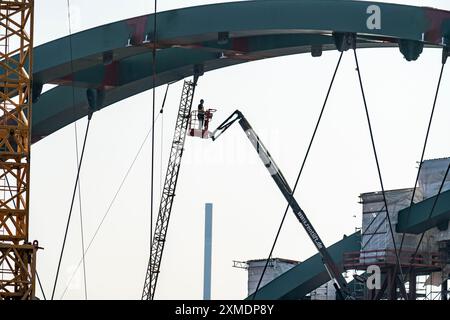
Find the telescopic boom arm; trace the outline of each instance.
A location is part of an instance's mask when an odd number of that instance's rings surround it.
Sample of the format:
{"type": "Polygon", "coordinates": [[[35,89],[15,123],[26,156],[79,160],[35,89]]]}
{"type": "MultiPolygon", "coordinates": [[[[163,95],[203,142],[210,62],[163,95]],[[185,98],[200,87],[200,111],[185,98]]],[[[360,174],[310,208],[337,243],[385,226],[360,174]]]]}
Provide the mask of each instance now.
{"type": "Polygon", "coordinates": [[[237,109],[233,114],[224,121],[212,134],[212,140],[214,141],[230,127],[234,123],[238,121],[250,141],[258,153],[263,163],[268,170],[280,190],[288,202],[295,215],[306,231],[321,255],[325,267],[330,277],[334,281],[334,285],[339,296],[344,299],[351,299],[351,295],[348,290],[346,282],[341,273],[337,267],[319,236],[294,197],[292,191],[282,173],[272,158],[267,149],[260,140],[243,114],[237,109]]]}

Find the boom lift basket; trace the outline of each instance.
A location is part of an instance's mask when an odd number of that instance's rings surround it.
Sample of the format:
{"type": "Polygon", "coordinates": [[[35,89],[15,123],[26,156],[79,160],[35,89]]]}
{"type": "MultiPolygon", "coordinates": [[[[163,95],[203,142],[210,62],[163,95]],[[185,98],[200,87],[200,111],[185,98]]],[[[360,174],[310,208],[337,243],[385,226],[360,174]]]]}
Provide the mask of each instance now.
{"type": "Polygon", "coordinates": [[[198,111],[196,110],[191,111],[189,125],[189,135],[193,137],[199,137],[205,139],[209,139],[212,135],[212,133],[208,130],[209,126],[209,124],[212,118],[214,113],[218,110],[215,109],[207,109],[204,113],[204,120],[203,127],[201,127],[201,123],[198,117],[198,111]]]}

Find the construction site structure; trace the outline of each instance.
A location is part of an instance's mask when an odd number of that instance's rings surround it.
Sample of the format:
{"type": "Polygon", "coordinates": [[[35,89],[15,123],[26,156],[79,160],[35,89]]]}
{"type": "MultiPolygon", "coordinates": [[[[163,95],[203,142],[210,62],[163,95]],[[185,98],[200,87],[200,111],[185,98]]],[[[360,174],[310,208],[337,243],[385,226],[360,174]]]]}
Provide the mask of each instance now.
{"type": "MultiPolygon", "coordinates": [[[[248,276],[247,295],[250,296],[255,292],[264,269],[266,263],[266,259],[253,259],[255,260],[244,261],[246,262],[237,261],[233,261],[233,267],[247,270],[248,276]]],[[[292,268],[300,262],[293,260],[278,258],[272,258],[268,260],[267,268],[261,281],[260,287],[262,287],[279,276],[292,268]]]]}
{"type": "MultiPolygon", "coordinates": [[[[399,246],[402,240],[402,234],[394,231],[394,239],[392,238],[387,217],[388,212],[392,223],[395,226],[398,221],[398,212],[403,209],[409,206],[413,192],[415,195],[415,202],[423,199],[420,190],[406,189],[400,189],[385,191],[384,195],[380,192],[365,193],[360,196],[363,207],[362,218],[362,240],[360,252],[356,255],[348,253],[345,260],[347,264],[366,267],[375,264],[386,268],[395,267],[396,261],[394,242],[399,246]],[[384,196],[388,205],[388,210],[386,210],[384,203],[384,196]]],[[[432,241],[431,233],[427,232],[420,246],[417,257],[413,257],[417,245],[421,235],[405,234],[400,255],[400,261],[403,267],[407,269],[411,263],[411,259],[414,258],[414,263],[410,266],[432,268],[438,261],[437,244],[432,241]]]]}
{"type": "MultiPolygon", "coordinates": [[[[450,300],[448,288],[450,280],[450,237],[448,204],[450,192],[450,178],[444,176],[450,163],[450,158],[425,160],[421,166],[418,188],[390,190],[384,192],[387,204],[386,209],[382,192],[369,192],[360,195],[362,207],[362,229],[351,236],[347,237],[328,248],[335,257],[347,280],[347,287],[353,298],[359,300],[388,299],[392,300],[403,299],[398,286],[402,276],[410,300],[450,300]],[[367,289],[368,267],[379,267],[381,288],[377,289],[367,289]],[[388,212],[392,223],[395,242],[397,246],[401,271],[396,270],[397,259],[387,217],[388,212]],[[434,214],[431,204],[425,202],[436,201],[436,209],[434,214]],[[401,252],[399,249],[403,236],[405,231],[401,252]],[[435,200],[438,194],[442,195],[440,200],[435,200]],[[413,206],[410,205],[414,193],[413,206]],[[420,216],[415,210],[421,211],[420,216]],[[348,244],[343,244],[352,238],[348,244]]],[[[259,299],[268,299],[333,300],[337,298],[333,283],[321,268],[322,262],[318,254],[274,275],[273,268],[275,260],[285,261],[282,259],[270,260],[259,290],[259,299]],[[289,286],[290,281],[298,281],[297,285],[289,286]]],[[[249,300],[255,295],[251,293],[250,285],[261,278],[261,272],[267,260],[263,259],[246,262],[234,261],[234,267],[248,269],[249,300]]]]}
{"type": "Polygon", "coordinates": [[[153,300],[159,274],[162,257],[166,239],[170,216],[174,199],[183,154],[186,135],[188,128],[195,89],[198,77],[194,76],[194,81],[185,81],[183,86],[180,104],[176,121],[174,136],[172,142],[170,154],[162,194],[155,228],[151,244],[150,258],[148,264],[142,296],[142,300],[153,300]]]}
{"type": "MultiPolygon", "coordinates": [[[[0,299],[31,299],[35,298],[36,254],[38,243],[29,240],[30,154],[30,143],[38,141],[91,113],[91,95],[93,88],[105,88],[104,108],[151,88],[192,76],[192,66],[202,65],[209,71],[252,61],[293,54],[308,53],[319,58],[324,51],[336,49],[342,52],[353,48],[363,96],[364,92],[355,49],[389,47],[398,49],[407,61],[417,61],[425,48],[441,48],[443,65],[450,55],[449,26],[450,12],[431,8],[356,1],[327,0],[327,7],[316,1],[242,1],[172,10],[139,17],[119,21],[78,33],[74,38],[77,53],[73,55],[62,48],[69,43],[72,50],[72,38],[65,37],[45,44],[36,50],[35,78],[40,82],[33,85],[33,0],[0,0],[0,241],[0,299]],[[152,62],[146,49],[150,43],[164,63],[157,66],[154,53],[152,62]],[[31,136],[31,102],[41,94],[41,99],[35,103],[36,116],[31,136]],[[170,32],[156,32],[156,14],[162,30],[170,25],[170,32]],[[394,17],[398,23],[385,23],[383,17],[394,17]],[[53,87],[42,94],[42,86],[50,83],[53,87]],[[267,16],[267,8],[280,14],[267,16]],[[221,19],[210,19],[219,13],[221,19]]],[[[423,164],[418,188],[369,193],[362,196],[364,216],[362,230],[344,238],[329,247],[325,246],[296,201],[291,190],[267,151],[246,121],[240,118],[240,124],[318,250],[318,254],[284,272],[305,277],[285,277],[285,287],[279,286],[276,294],[280,297],[291,297],[318,288],[332,277],[337,293],[342,288],[348,291],[342,275],[342,266],[361,272],[374,263],[383,270],[384,286],[376,295],[398,299],[396,279],[406,273],[410,297],[434,297],[436,290],[419,292],[418,285],[440,287],[440,299],[447,299],[450,243],[450,193],[448,180],[444,185],[446,205],[431,219],[415,214],[415,226],[403,222],[404,231],[395,229],[402,217],[428,200],[432,200],[440,186],[440,178],[449,159],[437,159],[423,164]],[[404,249],[399,257],[394,244],[405,235],[404,249]],[[417,253],[411,253],[420,234],[425,234],[423,243],[417,253]],[[387,216],[393,220],[395,236],[391,237],[386,222],[387,216]],[[408,205],[408,196],[419,202],[417,206],[408,205]],[[383,208],[385,194],[391,208],[383,208]]],[[[153,299],[169,222],[187,129],[190,135],[203,138],[214,137],[208,130],[208,121],[212,116],[212,109],[205,116],[205,126],[194,124],[198,116],[191,108],[196,83],[195,79],[184,89],[153,239],[142,299],[153,299]]],[[[374,292],[368,292],[368,298],[373,297],[374,292]]]]}
{"type": "Polygon", "coordinates": [[[329,281],[323,285],[312,291],[309,295],[310,300],[335,300],[336,298],[336,291],[333,285],[333,281],[329,281]]]}
{"type": "MultiPolygon", "coordinates": [[[[236,122],[238,123],[253,146],[263,164],[266,168],[275,183],[287,201],[295,216],[310,238],[321,257],[323,265],[329,276],[334,282],[334,286],[339,299],[352,299],[351,294],[348,290],[346,282],[342,275],[338,266],[333,259],[320,237],[293,195],[293,192],[286,179],[272,157],[270,153],[245,117],[239,110],[235,110],[232,114],[217,127],[212,134],[211,139],[215,141],[236,122]]],[[[253,298],[259,293],[256,291],[253,298]]]]}
{"type": "Polygon", "coordinates": [[[0,299],[10,300],[15,299],[35,299],[36,253],[38,246],[37,242],[29,243],[30,155],[31,131],[32,78],[33,52],[33,30],[34,0],[0,0],[0,21],[1,25],[0,44],[0,274],[0,299]]]}
{"type": "Polygon", "coordinates": [[[362,217],[362,235],[361,250],[357,252],[348,252],[344,254],[344,268],[363,271],[372,265],[378,266],[382,272],[383,286],[378,290],[366,290],[365,299],[373,299],[376,294],[381,298],[396,299],[400,297],[397,288],[399,277],[402,273],[407,283],[409,300],[427,299],[433,295],[434,300],[438,291],[442,300],[447,300],[447,284],[450,272],[448,254],[450,250],[450,232],[447,221],[444,227],[440,228],[436,227],[425,230],[421,233],[407,233],[397,232],[396,227],[399,220],[399,212],[410,206],[411,200],[414,194],[413,203],[417,203],[437,195],[442,184],[441,193],[450,189],[450,184],[447,177],[443,184],[444,176],[450,159],[441,159],[427,160],[423,162],[419,177],[419,186],[415,189],[402,189],[385,191],[384,195],[386,199],[388,210],[386,210],[382,192],[363,193],[360,197],[363,208],[362,217]],[[399,259],[401,269],[400,275],[395,273],[397,260],[395,251],[394,240],[398,248],[402,244],[399,259]],[[388,223],[387,215],[388,213],[394,228],[394,238],[391,236],[388,223]],[[442,289],[424,293],[424,287],[431,286],[442,289]]]}

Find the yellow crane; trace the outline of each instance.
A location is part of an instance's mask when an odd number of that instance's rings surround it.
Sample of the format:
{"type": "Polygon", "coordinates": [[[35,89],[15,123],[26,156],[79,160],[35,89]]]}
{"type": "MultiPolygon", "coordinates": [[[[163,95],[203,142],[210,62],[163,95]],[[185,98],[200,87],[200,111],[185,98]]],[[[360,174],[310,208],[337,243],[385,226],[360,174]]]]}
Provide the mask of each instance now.
{"type": "Polygon", "coordinates": [[[0,0],[0,300],[21,299],[35,299],[36,253],[38,246],[37,242],[29,243],[29,207],[30,173],[31,119],[32,91],[33,33],[34,0],[0,0]]]}

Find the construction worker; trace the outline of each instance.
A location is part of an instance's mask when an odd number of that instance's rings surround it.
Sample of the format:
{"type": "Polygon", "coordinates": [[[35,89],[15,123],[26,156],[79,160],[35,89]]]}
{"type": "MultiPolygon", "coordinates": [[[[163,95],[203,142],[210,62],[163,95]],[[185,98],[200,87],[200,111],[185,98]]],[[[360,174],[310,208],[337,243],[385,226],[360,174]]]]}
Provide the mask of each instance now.
{"type": "Polygon", "coordinates": [[[203,104],[204,104],[204,100],[202,99],[201,98],[200,102],[199,106],[198,104],[197,117],[199,121],[199,129],[202,130],[203,130],[205,117],[205,112],[203,104]]]}

